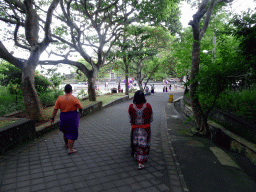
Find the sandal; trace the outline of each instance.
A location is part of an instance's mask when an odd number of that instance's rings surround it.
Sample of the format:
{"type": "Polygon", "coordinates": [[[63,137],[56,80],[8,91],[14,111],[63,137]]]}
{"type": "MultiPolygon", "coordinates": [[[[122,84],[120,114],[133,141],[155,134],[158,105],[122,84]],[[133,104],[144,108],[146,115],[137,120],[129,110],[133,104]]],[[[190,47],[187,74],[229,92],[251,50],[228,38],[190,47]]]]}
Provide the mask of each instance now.
{"type": "Polygon", "coordinates": [[[68,155],[78,152],[77,151],[76,149],[73,149],[68,151],[68,155]]]}
{"type": "Polygon", "coordinates": [[[139,164],[138,169],[139,170],[141,170],[146,167],[142,164],[139,164]]]}

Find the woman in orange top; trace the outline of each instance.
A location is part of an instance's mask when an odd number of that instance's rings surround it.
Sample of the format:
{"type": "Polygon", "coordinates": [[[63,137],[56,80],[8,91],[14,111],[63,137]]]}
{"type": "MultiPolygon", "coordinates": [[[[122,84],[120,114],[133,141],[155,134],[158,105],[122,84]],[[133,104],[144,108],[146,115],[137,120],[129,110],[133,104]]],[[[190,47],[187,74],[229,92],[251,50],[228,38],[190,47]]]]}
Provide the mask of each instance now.
{"type": "Polygon", "coordinates": [[[83,113],[82,108],[82,106],[80,102],[77,98],[72,95],[72,86],[69,84],[67,84],[64,89],[65,91],[65,95],[60,95],[57,100],[52,114],[51,122],[52,124],[59,108],[61,110],[60,117],[59,129],[63,132],[64,135],[63,135],[66,147],[70,148],[69,149],[68,154],[71,154],[77,152],[77,150],[73,149],[74,141],[77,140],[78,136],[79,119],[79,115],[77,111],[78,108],[81,114],[83,113]]]}
{"type": "Polygon", "coordinates": [[[151,105],[148,103],[146,103],[145,95],[144,95],[143,91],[139,90],[140,91],[136,91],[134,97],[133,102],[134,103],[129,106],[128,112],[130,116],[130,122],[132,126],[131,135],[131,140],[132,156],[134,156],[138,162],[138,164],[139,162],[138,169],[143,169],[144,167],[144,163],[147,162],[148,157],[150,149],[150,139],[151,135],[150,124],[153,120],[153,113],[151,105]]]}

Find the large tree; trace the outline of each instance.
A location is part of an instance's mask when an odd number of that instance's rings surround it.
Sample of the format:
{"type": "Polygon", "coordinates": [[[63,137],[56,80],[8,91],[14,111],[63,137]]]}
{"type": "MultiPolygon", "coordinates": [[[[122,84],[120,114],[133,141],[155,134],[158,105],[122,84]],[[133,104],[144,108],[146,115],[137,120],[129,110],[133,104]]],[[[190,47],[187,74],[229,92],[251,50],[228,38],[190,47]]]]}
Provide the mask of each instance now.
{"type": "Polygon", "coordinates": [[[53,65],[61,63],[75,66],[88,78],[88,85],[89,101],[96,101],[96,96],[94,87],[96,78],[100,69],[105,65],[107,65],[115,59],[114,57],[109,57],[110,52],[115,42],[120,36],[124,22],[124,18],[129,16],[134,10],[134,4],[136,2],[125,0],[120,1],[116,0],[106,1],[101,0],[89,1],[72,1],[74,0],[66,1],[60,0],[62,14],[56,17],[59,21],[60,24],[55,28],[54,38],[58,40],[58,46],[64,49],[63,54],[58,54],[53,50],[50,52],[56,55],[63,57],[65,59],[54,61],[42,61],[41,64],[47,65],[53,65]],[[90,67],[85,66],[82,62],[75,62],[70,59],[70,53],[77,52],[90,66],[90,67]],[[130,6],[130,10],[124,15],[123,14],[124,5],[130,6]]]}
{"type": "Polygon", "coordinates": [[[141,90],[143,90],[142,81],[150,79],[157,70],[159,66],[159,60],[156,56],[160,51],[162,49],[166,49],[169,42],[171,38],[169,31],[160,27],[136,26],[129,26],[126,30],[126,36],[123,38],[126,38],[126,43],[122,45],[125,46],[125,51],[121,51],[116,54],[127,59],[127,64],[124,65],[130,67],[130,75],[134,77],[138,83],[141,90]]]}
{"type": "MultiPolygon", "coordinates": [[[[172,8],[172,5],[176,5],[180,0],[159,0],[147,1],[125,0],[114,0],[108,1],[104,0],[84,1],[76,1],[72,0],[63,2],[63,0],[59,2],[61,3],[62,14],[57,17],[59,20],[60,25],[56,28],[54,37],[70,51],[67,51],[62,55],[64,59],[57,61],[45,61],[40,63],[45,64],[55,64],[62,63],[76,66],[81,71],[85,74],[88,79],[88,86],[89,100],[96,100],[94,85],[97,76],[101,67],[112,62],[116,58],[111,54],[111,50],[117,40],[124,36],[126,26],[133,22],[146,22],[152,25],[156,25],[163,21],[166,21],[171,15],[175,16],[176,14],[175,10],[179,7],[172,8]],[[87,62],[91,65],[91,69],[89,69],[81,63],[72,61],[69,57],[71,52],[76,52],[87,62]],[[65,33],[69,36],[64,37],[65,33]]],[[[123,58],[125,63],[127,58],[123,58]]],[[[125,37],[123,42],[125,45],[125,37]]],[[[126,74],[128,73],[126,69],[126,74]]]]}
{"type": "Polygon", "coordinates": [[[209,134],[209,127],[207,121],[207,117],[205,113],[203,111],[201,106],[199,102],[199,98],[197,92],[198,85],[198,81],[196,78],[198,74],[199,70],[200,59],[201,41],[208,27],[210,20],[214,7],[217,7],[218,4],[232,2],[232,0],[202,0],[200,5],[197,11],[193,16],[193,20],[190,21],[189,24],[192,28],[193,34],[192,57],[191,74],[190,95],[192,108],[197,124],[199,128],[199,131],[205,133],[205,134],[209,134]],[[202,18],[204,20],[202,24],[201,22],[202,18]]]}
{"type": "Polygon", "coordinates": [[[51,34],[51,30],[50,26],[52,21],[52,17],[53,13],[59,2],[59,0],[53,0],[50,4],[47,11],[45,11],[46,15],[39,17],[38,11],[36,7],[36,3],[31,0],[24,0],[24,2],[16,0],[3,0],[0,5],[1,9],[1,14],[0,19],[1,23],[6,23],[10,25],[14,25],[15,27],[12,33],[13,40],[16,46],[25,50],[29,52],[29,57],[23,60],[19,59],[15,57],[9,52],[4,44],[4,42],[0,41],[0,57],[9,62],[18,68],[22,70],[22,88],[25,106],[30,118],[37,120],[42,118],[42,106],[39,99],[35,89],[34,78],[35,71],[39,61],[41,55],[50,43],[53,42],[51,34]],[[44,34],[39,33],[40,27],[40,21],[44,19],[44,26],[41,26],[41,28],[44,34]],[[22,27],[25,32],[25,36],[20,29],[22,27]],[[39,34],[42,35],[43,39],[40,39],[39,34]]]}

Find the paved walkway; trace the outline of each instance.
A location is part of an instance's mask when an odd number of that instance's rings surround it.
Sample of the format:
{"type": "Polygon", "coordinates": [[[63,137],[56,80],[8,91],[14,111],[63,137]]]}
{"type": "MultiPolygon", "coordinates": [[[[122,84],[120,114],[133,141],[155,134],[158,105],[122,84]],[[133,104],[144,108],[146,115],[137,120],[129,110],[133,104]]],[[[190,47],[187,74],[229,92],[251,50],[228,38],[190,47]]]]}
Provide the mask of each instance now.
{"type": "MultiPolygon", "coordinates": [[[[128,107],[132,100],[121,103],[105,109],[94,114],[80,119],[79,137],[75,144],[74,148],[78,150],[77,154],[68,155],[64,145],[62,133],[57,130],[50,133],[37,140],[31,142],[20,148],[10,152],[0,160],[0,180],[1,184],[0,189],[1,192],[10,191],[23,192],[38,191],[48,191],[52,192],[65,191],[79,191],[86,192],[109,191],[113,192],[118,191],[124,192],[129,191],[148,191],[152,192],[157,191],[165,191],[182,192],[184,187],[184,182],[180,179],[175,160],[172,155],[167,136],[165,107],[168,101],[169,93],[158,93],[147,97],[148,102],[152,104],[154,115],[154,120],[152,124],[152,128],[151,149],[149,159],[145,169],[141,170],[137,170],[137,162],[133,160],[130,154],[130,125],[128,119],[128,107]]],[[[181,95],[182,91],[178,94],[174,94],[174,99],[181,95]]]]}

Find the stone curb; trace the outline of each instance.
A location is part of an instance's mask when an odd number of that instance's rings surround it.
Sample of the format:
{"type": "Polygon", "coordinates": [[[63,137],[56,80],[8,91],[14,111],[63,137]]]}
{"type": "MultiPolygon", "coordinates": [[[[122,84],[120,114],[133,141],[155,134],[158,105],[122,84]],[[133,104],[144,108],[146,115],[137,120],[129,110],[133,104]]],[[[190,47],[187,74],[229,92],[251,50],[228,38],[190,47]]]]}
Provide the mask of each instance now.
{"type": "MultiPolygon", "coordinates": [[[[232,151],[239,153],[245,156],[255,165],[256,165],[256,145],[237,135],[229,131],[222,126],[212,121],[208,121],[208,122],[210,128],[211,136],[211,140],[222,146],[227,148],[232,151]]],[[[193,114],[192,109],[185,105],[184,107],[185,108],[181,107],[182,111],[188,116],[193,116],[193,114]]],[[[177,101],[176,102],[180,101],[180,97],[177,101]]]]}

